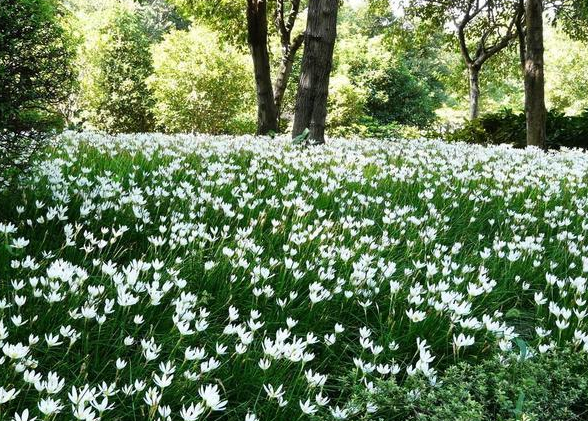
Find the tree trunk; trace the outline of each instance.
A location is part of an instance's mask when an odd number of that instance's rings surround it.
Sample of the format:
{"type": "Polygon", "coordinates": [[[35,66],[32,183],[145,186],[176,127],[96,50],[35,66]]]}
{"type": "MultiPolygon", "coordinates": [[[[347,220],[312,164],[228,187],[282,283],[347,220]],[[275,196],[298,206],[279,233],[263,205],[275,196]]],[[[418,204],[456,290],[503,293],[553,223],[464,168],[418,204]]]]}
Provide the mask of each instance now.
{"type": "Polygon", "coordinates": [[[524,27],[526,23],[525,8],[525,0],[518,0],[517,15],[515,23],[517,31],[518,42],[519,48],[519,59],[524,78],[524,75],[526,58],[525,37],[526,32],[524,27]]]}
{"type": "Polygon", "coordinates": [[[266,0],[248,0],[247,7],[248,41],[253,62],[254,68],[258,109],[257,118],[257,134],[267,134],[271,131],[278,132],[278,111],[275,103],[271,79],[270,61],[268,49],[268,37],[267,4],[266,0]]]}
{"type": "Polygon", "coordinates": [[[309,138],[318,143],[324,143],[324,136],[329,79],[332,63],[334,46],[336,38],[336,29],[338,6],[338,0],[309,0],[307,24],[304,41],[304,49],[301,73],[297,94],[295,116],[292,137],[300,135],[307,127],[309,130],[309,138]]]}
{"type": "Polygon", "coordinates": [[[542,0],[527,0],[526,5],[526,34],[525,38],[526,44],[524,77],[525,75],[525,105],[527,136],[527,145],[538,146],[536,147],[545,148],[546,135],[546,114],[544,84],[544,56],[543,33],[543,7],[542,0]]]}
{"type": "Polygon", "coordinates": [[[282,46],[283,51],[282,53],[282,57],[274,88],[274,95],[278,116],[278,122],[279,122],[282,109],[282,105],[284,96],[291,73],[296,53],[302,44],[304,37],[302,33],[293,40],[291,44],[286,44],[282,46]]]}
{"type": "Polygon", "coordinates": [[[479,76],[480,68],[474,66],[470,66],[468,70],[469,70],[469,78],[470,100],[470,120],[476,119],[479,115],[479,101],[480,93],[479,80],[479,76]]]}

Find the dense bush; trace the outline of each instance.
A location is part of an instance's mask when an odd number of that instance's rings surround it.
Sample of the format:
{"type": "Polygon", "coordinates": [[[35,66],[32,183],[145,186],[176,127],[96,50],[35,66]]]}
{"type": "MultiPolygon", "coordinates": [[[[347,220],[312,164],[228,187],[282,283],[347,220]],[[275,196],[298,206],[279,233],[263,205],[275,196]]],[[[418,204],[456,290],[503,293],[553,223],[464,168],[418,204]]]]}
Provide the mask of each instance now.
{"type": "Polygon", "coordinates": [[[379,124],[384,125],[394,123],[424,127],[430,124],[435,118],[435,104],[433,98],[417,78],[401,63],[386,61],[376,68],[358,69],[359,74],[357,76],[367,91],[366,110],[367,115],[375,119],[379,124]]]}
{"type": "Polygon", "coordinates": [[[75,50],[73,37],[62,24],[63,12],[53,0],[6,0],[0,4],[0,189],[11,184],[15,176],[28,169],[35,152],[44,146],[50,132],[63,127],[63,119],[57,110],[60,103],[64,101],[75,85],[75,70],[73,66],[75,50]]]}
{"type": "Polygon", "coordinates": [[[376,382],[371,392],[361,386],[351,400],[359,413],[364,412],[369,420],[436,421],[456,420],[460,421],[529,420],[554,421],[568,421],[585,419],[588,409],[588,361],[586,354],[565,350],[557,353],[542,354],[521,362],[518,357],[505,361],[496,358],[484,361],[478,364],[460,363],[451,367],[440,376],[434,385],[420,376],[409,377],[402,385],[394,380],[376,382]]]}
{"type": "Polygon", "coordinates": [[[346,75],[339,74],[331,78],[329,88],[327,124],[327,130],[331,136],[342,136],[347,137],[358,134],[357,132],[360,126],[360,122],[364,113],[366,99],[366,95],[363,89],[353,84],[346,75]]]}
{"type": "MultiPolygon", "coordinates": [[[[524,113],[515,114],[510,110],[503,110],[497,113],[487,114],[475,120],[466,122],[464,126],[450,133],[442,135],[449,141],[461,141],[469,143],[486,144],[511,144],[517,147],[524,147],[526,143],[526,125],[524,113]]],[[[588,148],[588,110],[577,116],[568,116],[556,111],[549,111],[547,115],[547,144],[549,148],[572,147],[588,148]]]]}
{"type": "Polygon", "coordinates": [[[343,136],[357,136],[383,138],[397,136],[402,126],[411,126],[419,128],[426,128],[436,119],[435,110],[440,102],[440,95],[421,77],[415,76],[400,57],[396,57],[384,46],[379,38],[369,39],[362,35],[349,35],[342,40],[336,51],[334,76],[331,81],[329,91],[329,108],[327,128],[330,135],[343,136]]]}
{"type": "Polygon", "coordinates": [[[4,0],[0,9],[0,128],[16,131],[27,130],[33,128],[42,130],[59,127],[61,123],[56,111],[56,106],[67,97],[74,85],[75,73],[72,62],[75,53],[72,38],[60,23],[61,12],[54,0],[4,0]]]}
{"type": "Polygon", "coordinates": [[[243,133],[255,131],[255,118],[249,114],[254,108],[252,72],[248,67],[246,57],[220,41],[215,33],[203,27],[193,26],[189,31],[173,31],[165,36],[163,41],[153,48],[154,75],[148,81],[156,102],[154,109],[155,117],[159,128],[169,132],[243,133]]]}
{"type": "Polygon", "coordinates": [[[82,80],[82,100],[86,118],[92,127],[111,132],[145,132],[153,129],[153,119],[151,111],[153,101],[145,82],[152,71],[150,52],[150,41],[147,29],[143,23],[140,14],[130,5],[117,4],[107,11],[95,31],[89,35],[83,52],[84,60],[84,74],[82,80]]]}

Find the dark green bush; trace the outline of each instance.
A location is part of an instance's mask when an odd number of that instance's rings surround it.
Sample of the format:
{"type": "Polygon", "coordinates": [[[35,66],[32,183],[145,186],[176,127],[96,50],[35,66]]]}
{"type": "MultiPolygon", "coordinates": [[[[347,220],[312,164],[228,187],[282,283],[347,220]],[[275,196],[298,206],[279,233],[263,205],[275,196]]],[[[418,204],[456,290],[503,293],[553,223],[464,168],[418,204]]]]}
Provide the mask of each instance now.
{"type": "Polygon", "coordinates": [[[400,384],[393,380],[376,382],[376,393],[367,392],[364,386],[359,386],[351,399],[352,406],[360,410],[356,419],[418,421],[492,421],[499,420],[510,421],[519,420],[564,421],[583,420],[588,418],[588,358],[586,354],[567,350],[555,353],[539,355],[523,362],[513,358],[505,362],[495,358],[475,364],[461,363],[451,367],[439,376],[436,385],[432,386],[422,377],[410,377],[400,384]],[[369,414],[364,413],[368,403],[375,404],[377,410],[369,414]]]}
{"type": "Polygon", "coordinates": [[[52,131],[63,129],[64,119],[57,109],[66,100],[75,87],[76,73],[73,64],[75,53],[75,41],[70,31],[63,26],[65,11],[57,0],[3,0],[0,4],[0,189],[4,188],[12,183],[17,176],[28,169],[37,152],[43,148],[52,131]]]}
{"type": "MultiPolygon", "coordinates": [[[[465,123],[464,126],[444,136],[448,141],[461,141],[469,143],[486,144],[511,144],[517,147],[524,147],[526,143],[526,128],[525,117],[523,113],[516,114],[507,109],[496,113],[484,115],[477,119],[465,123]]],[[[571,147],[588,148],[588,109],[578,116],[567,116],[557,111],[549,111],[547,115],[547,144],[549,148],[558,149],[562,147],[571,147]]]]}
{"type": "Polygon", "coordinates": [[[76,77],[73,62],[75,51],[75,44],[71,34],[61,25],[64,12],[58,2],[53,0],[3,0],[0,7],[0,128],[15,132],[31,130],[42,130],[59,126],[57,106],[66,99],[73,89],[76,77]]]}
{"type": "Polygon", "coordinates": [[[435,98],[430,92],[425,84],[418,80],[403,63],[391,60],[387,61],[376,61],[376,65],[372,64],[366,65],[362,62],[354,63],[350,70],[351,79],[366,90],[365,110],[367,115],[382,125],[393,124],[402,124],[420,127],[427,127],[435,118],[434,108],[438,105],[435,98]]]}

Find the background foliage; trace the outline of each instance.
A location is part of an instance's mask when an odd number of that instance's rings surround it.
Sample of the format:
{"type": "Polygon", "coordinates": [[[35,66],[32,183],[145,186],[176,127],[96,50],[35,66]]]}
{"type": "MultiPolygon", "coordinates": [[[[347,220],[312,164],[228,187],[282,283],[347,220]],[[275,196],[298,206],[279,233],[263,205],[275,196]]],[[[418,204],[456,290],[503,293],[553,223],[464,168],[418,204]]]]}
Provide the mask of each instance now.
{"type": "Polygon", "coordinates": [[[113,132],[146,132],[154,129],[152,109],[154,103],[145,81],[152,72],[152,63],[150,53],[150,40],[146,26],[135,7],[116,4],[101,15],[97,26],[87,39],[82,49],[82,56],[84,71],[81,81],[82,89],[82,107],[85,119],[97,129],[113,132]]]}
{"type": "Polygon", "coordinates": [[[222,43],[213,31],[200,26],[192,26],[189,31],[174,31],[166,35],[161,43],[153,47],[154,71],[148,82],[155,102],[154,111],[158,127],[166,131],[177,132],[237,133],[244,133],[255,131],[255,117],[251,112],[254,108],[254,92],[250,75],[252,71],[246,57],[231,47],[222,43]]]}
{"type": "MultiPolygon", "coordinates": [[[[33,63],[17,72],[39,74],[36,78],[22,78],[18,85],[9,83],[16,80],[14,71],[4,63],[0,75],[6,88],[1,99],[3,126],[8,127],[7,118],[16,121],[16,108],[23,127],[43,121],[42,127],[68,126],[117,132],[166,131],[198,131],[241,134],[254,132],[253,74],[247,47],[244,19],[245,8],[232,1],[209,2],[201,0],[99,0],[92,2],[81,0],[10,0],[2,11],[2,31],[9,35],[26,22],[32,28],[18,41],[2,38],[5,63],[9,55],[17,63],[33,63]]],[[[463,125],[468,106],[468,86],[467,73],[451,31],[434,20],[418,18],[385,0],[343,1],[339,15],[338,34],[329,98],[328,133],[332,136],[392,137],[441,132],[463,125]]],[[[586,14],[586,9],[573,2],[573,7],[555,8],[546,27],[546,88],[547,104],[554,114],[581,115],[588,106],[586,69],[585,36],[571,24],[586,14]]],[[[481,112],[492,114],[506,108],[516,113],[522,111],[523,97],[518,47],[514,44],[486,63],[481,78],[481,112]]],[[[297,54],[283,104],[281,129],[287,131],[293,119],[295,91],[299,76],[301,54],[297,54]]],[[[270,54],[273,70],[278,68],[281,55],[279,35],[270,21],[270,54]]],[[[304,2],[293,32],[297,34],[304,30],[306,15],[304,2]]],[[[268,12],[271,19],[276,8],[270,0],[268,12]]]]}
{"type": "Polygon", "coordinates": [[[57,112],[57,105],[66,99],[74,87],[76,70],[73,65],[74,49],[74,38],[62,23],[67,18],[57,2],[50,0],[7,0],[2,2],[0,9],[0,127],[16,130],[52,128],[60,126],[60,119],[57,112]]]}

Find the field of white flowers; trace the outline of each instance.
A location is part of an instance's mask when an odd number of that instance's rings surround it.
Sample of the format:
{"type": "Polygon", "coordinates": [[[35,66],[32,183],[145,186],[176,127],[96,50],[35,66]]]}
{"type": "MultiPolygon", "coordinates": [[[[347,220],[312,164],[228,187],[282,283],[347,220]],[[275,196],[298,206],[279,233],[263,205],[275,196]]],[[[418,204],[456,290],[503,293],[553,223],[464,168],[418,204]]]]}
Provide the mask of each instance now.
{"type": "Polygon", "coordinates": [[[323,146],[301,148],[284,139],[194,136],[65,134],[20,184],[19,192],[5,190],[0,197],[0,420],[226,420],[369,419],[378,415],[378,405],[350,401],[350,387],[375,390],[378,378],[402,380],[418,375],[435,385],[438,373],[458,361],[474,361],[494,355],[528,358],[563,346],[582,353],[588,350],[586,275],[588,271],[588,155],[577,151],[544,152],[427,141],[331,141],[323,146]]]}

